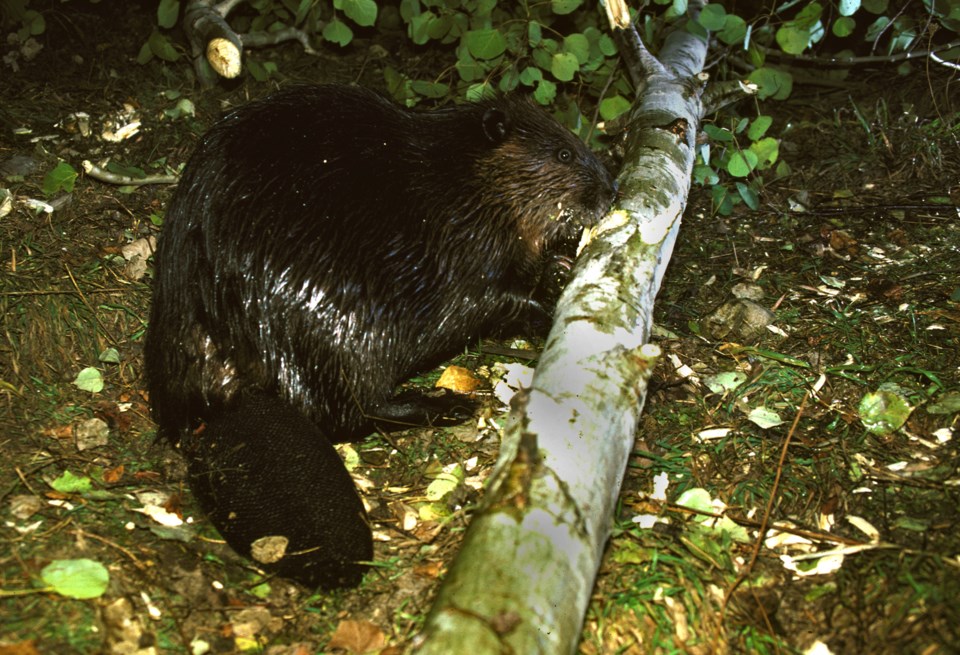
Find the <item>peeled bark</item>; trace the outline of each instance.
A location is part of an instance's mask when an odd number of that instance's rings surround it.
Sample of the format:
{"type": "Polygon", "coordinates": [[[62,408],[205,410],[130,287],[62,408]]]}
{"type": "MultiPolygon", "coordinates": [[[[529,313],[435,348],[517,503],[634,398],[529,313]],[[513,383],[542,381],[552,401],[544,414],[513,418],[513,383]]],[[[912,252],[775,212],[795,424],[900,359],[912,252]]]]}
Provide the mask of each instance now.
{"type": "MultiPolygon", "coordinates": [[[[421,654],[574,653],[612,520],[658,347],[648,344],[654,301],[670,258],[686,202],[695,155],[695,139],[702,115],[700,72],[707,44],[682,29],[669,36],[658,61],[643,50],[624,57],[643,68],[631,73],[644,87],[632,110],[625,165],[619,176],[621,197],[577,261],[572,280],[561,298],[554,323],[530,389],[514,403],[499,458],[482,507],[473,518],[461,550],[446,577],[414,651],[421,654]]],[[[639,39],[620,38],[621,47],[641,47],[639,39]]]]}

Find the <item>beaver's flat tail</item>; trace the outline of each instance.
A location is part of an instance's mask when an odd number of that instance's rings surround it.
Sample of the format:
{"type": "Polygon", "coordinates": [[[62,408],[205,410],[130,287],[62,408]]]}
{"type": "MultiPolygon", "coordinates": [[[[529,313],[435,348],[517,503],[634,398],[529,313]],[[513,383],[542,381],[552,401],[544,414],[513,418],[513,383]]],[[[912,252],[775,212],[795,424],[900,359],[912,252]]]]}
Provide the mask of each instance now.
{"type": "Polygon", "coordinates": [[[262,393],[246,392],[229,409],[207,421],[201,432],[182,443],[187,457],[191,487],[203,511],[234,550],[255,560],[264,570],[297,580],[310,587],[332,588],[357,585],[373,556],[371,532],[365,517],[365,511],[350,476],[332,444],[313,423],[280,398],[262,393]],[[251,553],[251,544],[260,539],[273,536],[287,538],[286,555],[272,563],[251,553]]]}

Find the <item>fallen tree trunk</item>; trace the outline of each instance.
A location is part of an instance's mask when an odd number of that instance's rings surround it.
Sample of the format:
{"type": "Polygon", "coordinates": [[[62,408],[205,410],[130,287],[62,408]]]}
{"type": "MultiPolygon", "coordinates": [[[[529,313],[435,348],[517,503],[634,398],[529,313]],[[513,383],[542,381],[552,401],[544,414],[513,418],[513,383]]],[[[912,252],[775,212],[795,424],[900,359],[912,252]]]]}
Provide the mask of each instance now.
{"type": "Polygon", "coordinates": [[[632,110],[625,165],[619,176],[621,197],[578,260],[572,280],[563,295],[530,390],[516,399],[504,435],[501,453],[482,507],[472,520],[460,552],[445,579],[414,651],[420,654],[570,653],[576,650],[585,613],[612,522],[614,510],[658,348],[647,343],[652,323],[653,303],[671,255],[689,190],[696,138],[702,114],[700,73],[706,53],[706,42],[681,29],[669,36],[658,60],[645,51],[631,25],[620,36],[620,48],[640,48],[623,59],[636,64],[630,72],[641,91],[632,110]]]}

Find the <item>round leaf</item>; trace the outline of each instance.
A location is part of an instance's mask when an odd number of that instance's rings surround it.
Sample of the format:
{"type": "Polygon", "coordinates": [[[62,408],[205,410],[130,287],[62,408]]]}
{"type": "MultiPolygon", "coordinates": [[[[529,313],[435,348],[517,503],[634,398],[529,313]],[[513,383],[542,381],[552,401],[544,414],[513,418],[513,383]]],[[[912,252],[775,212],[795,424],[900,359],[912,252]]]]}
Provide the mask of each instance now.
{"type": "Polygon", "coordinates": [[[767,115],[760,115],[752,121],[747,134],[752,141],[756,141],[764,136],[766,132],[772,124],[772,117],[767,115]]]}
{"type": "Polygon", "coordinates": [[[582,4],[582,0],[551,0],[551,7],[554,13],[558,15],[565,15],[573,12],[582,4]]]}
{"type": "Polygon", "coordinates": [[[551,72],[559,81],[571,81],[579,68],[579,63],[575,55],[568,53],[557,53],[553,55],[551,62],[551,72]]]}
{"type": "Polygon", "coordinates": [[[723,29],[726,22],[726,12],[721,4],[711,3],[702,8],[697,20],[705,29],[715,32],[723,29]]]}
{"type": "Polygon", "coordinates": [[[736,152],[732,154],[726,168],[728,173],[735,177],[746,177],[755,168],[757,156],[747,150],[742,152],[736,152]]]}
{"type": "Polygon", "coordinates": [[[777,413],[764,407],[758,407],[751,410],[746,418],[763,429],[766,429],[780,425],[784,422],[777,413]]]}
{"type": "Polygon", "coordinates": [[[582,34],[572,34],[564,38],[563,47],[564,51],[574,55],[579,64],[584,64],[589,60],[590,46],[588,39],[582,34]]]}
{"type": "Polygon", "coordinates": [[[160,0],[157,11],[157,21],[160,27],[168,29],[172,28],[176,25],[178,17],[180,4],[179,0],[160,0]]]}
{"type": "Polygon", "coordinates": [[[776,100],[783,100],[787,98],[792,91],[792,77],[790,74],[780,70],[772,68],[763,67],[757,69],[751,73],[749,80],[759,86],[758,95],[760,99],[772,98],[776,100]]]}
{"type": "Polygon", "coordinates": [[[747,184],[740,182],[736,182],[735,185],[741,198],[748,207],[755,211],[760,207],[759,197],[756,191],[747,184]]]}
{"type": "Polygon", "coordinates": [[[98,360],[105,363],[111,363],[118,364],[120,361],[119,351],[115,348],[111,347],[106,349],[98,355],[98,360]]]}
{"type": "Polygon", "coordinates": [[[77,387],[82,390],[94,393],[98,393],[103,390],[104,384],[102,376],[99,370],[93,367],[87,367],[80,371],[73,383],[77,387]]]}
{"type": "Polygon", "coordinates": [[[860,0],[839,0],[838,7],[839,12],[843,17],[847,17],[851,16],[858,11],[861,5],[860,0]]]}
{"type": "Polygon", "coordinates": [[[719,394],[734,390],[747,380],[747,375],[740,371],[730,371],[713,375],[705,376],[704,382],[711,392],[719,394]]]}
{"type": "Polygon", "coordinates": [[[845,37],[850,35],[854,30],[856,26],[855,20],[852,17],[840,16],[833,24],[831,29],[834,35],[840,37],[845,37]]]}
{"type": "Polygon", "coordinates": [[[723,29],[717,33],[717,37],[724,43],[730,45],[740,43],[746,38],[747,30],[746,22],[738,16],[729,13],[725,18],[723,29]]]}
{"type": "Polygon", "coordinates": [[[493,29],[470,30],[464,34],[463,40],[472,56],[477,59],[492,59],[501,55],[506,49],[506,41],[504,37],[498,30],[493,29]]]}
{"type": "Polygon", "coordinates": [[[858,408],[861,420],[869,432],[880,434],[885,434],[895,431],[904,424],[912,411],[912,407],[899,395],[888,390],[883,389],[868,393],[862,399],[858,408]]]}
{"type": "Polygon", "coordinates": [[[885,13],[889,4],[889,0],[863,0],[862,5],[865,10],[876,15],[880,15],[885,13]]]}
{"type": "Polygon", "coordinates": [[[366,27],[373,26],[376,20],[377,14],[377,6],[375,0],[336,0],[333,5],[342,11],[353,21],[358,25],[366,27]]]}
{"type": "Polygon", "coordinates": [[[810,34],[808,30],[800,28],[793,24],[786,24],[778,29],[776,35],[776,41],[783,51],[788,54],[799,55],[805,50],[810,41],[810,34]]]}
{"type": "Polygon", "coordinates": [[[106,590],[109,583],[109,572],[101,563],[88,559],[76,559],[74,560],[60,560],[52,562],[41,570],[41,578],[44,583],[63,596],[76,599],[85,599],[101,597],[106,590]]]}
{"type": "Polygon", "coordinates": [[[92,489],[92,483],[89,477],[83,476],[77,476],[68,470],[63,472],[60,476],[49,483],[52,489],[65,494],[78,493],[82,494],[88,492],[92,489]]]}
{"type": "Polygon", "coordinates": [[[352,31],[348,25],[337,19],[333,19],[324,26],[322,33],[325,40],[338,44],[342,47],[347,45],[352,41],[353,35],[352,31]]]}
{"type": "Polygon", "coordinates": [[[606,98],[600,103],[600,114],[603,119],[607,121],[612,120],[620,116],[630,110],[631,106],[630,102],[622,96],[618,95],[612,97],[606,98]]]}
{"type": "Polygon", "coordinates": [[[749,151],[757,156],[757,164],[762,170],[771,166],[777,161],[779,153],[779,142],[771,136],[758,140],[750,146],[749,151]]]}
{"type": "Polygon", "coordinates": [[[78,175],[77,171],[68,163],[61,161],[56,167],[45,176],[42,185],[42,190],[47,196],[62,191],[69,193],[73,191],[75,181],[78,175]]]}

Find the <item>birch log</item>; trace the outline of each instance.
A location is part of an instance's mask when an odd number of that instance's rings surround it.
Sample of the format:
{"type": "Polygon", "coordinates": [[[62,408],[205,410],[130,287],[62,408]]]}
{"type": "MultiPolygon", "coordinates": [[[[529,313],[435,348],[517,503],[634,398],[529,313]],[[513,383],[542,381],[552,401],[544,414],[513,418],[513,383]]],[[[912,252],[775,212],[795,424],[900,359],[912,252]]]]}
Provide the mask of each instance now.
{"type": "MultiPolygon", "coordinates": [[[[499,653],[550,654],[574,653],[606,541],[646,392],[647,381],[660,349],[648,343],[654,301],[671,255],[689,190],[696,136],[702,115],[700,76],[707,44],[681,28],[669,36],[658,61],[644,52],[623,59],[643,62],[643,71],[631,73],[643,80],[643,89],[632,110],[625,165],[619,176],[621,197],[578,260],[572,280],[564,292],[530,390],[515,401],[504,435],[501,453],[481,508],[472,520],[459,555],[447,574],[413,652],[442,655],[499,653]]],[[[641,43],[634,32],[619,44],[641,43]]]]}

